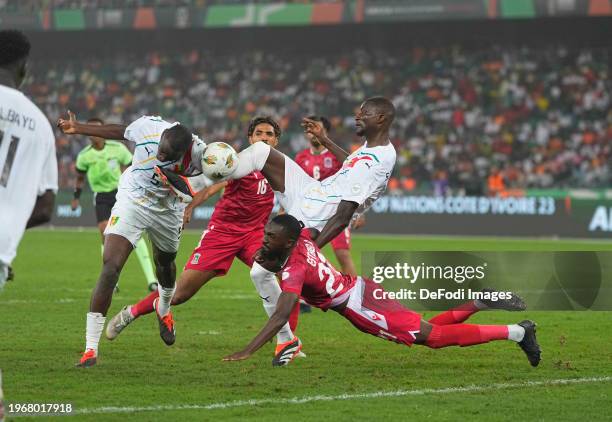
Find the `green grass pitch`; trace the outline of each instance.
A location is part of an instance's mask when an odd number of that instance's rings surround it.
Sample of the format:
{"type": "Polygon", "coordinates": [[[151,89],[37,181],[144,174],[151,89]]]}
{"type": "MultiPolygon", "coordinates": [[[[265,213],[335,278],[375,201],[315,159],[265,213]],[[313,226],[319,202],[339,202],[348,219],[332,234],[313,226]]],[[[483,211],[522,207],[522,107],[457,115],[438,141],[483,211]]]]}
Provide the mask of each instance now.
{"type": "MultiPolygon", "coordinates": [[[[299,331],[307,356],[284,368],[271,368],[272,343],[245,362],[223,363],[221,357],[244,346],[265,322],[265,315],[244,265],[237,262],[226,277],[213,280],[188,303],[174,308],[178,342],[169,348],[160,340],[154,314],[137,320],[113,342],[102,339],[98,366],[86,370],[73,368],[84,347],[85,315],[100,266],[99,234],[92,232],[38,230],[26,232],[14,264],[16,278],[0,296],[0,365],[3,371],[6,403],[72,403],[77,412],[70,420],[89,421],[220,420],[224,419],[293,420],[317,419],[344,420],[414,420],[451,421],[468,418],[472,420],[608,420],[612,402],[612,312],[526,312],[522,314],[498,312],[481,313],[469,320],[476,323],[514,323],[525,318],[536,319],[544,358],[539,368],[531,368],[519,348],[511,342],[495,342],[480,346],[434,350],[417,346],[409,348],[360,333],[338,314],[314,311],[301,317],[299,331]]],[[[612,250],[612,244],[599,242],[525,240],[420,238],[354,236],[354,257],[364,250],[612,250]]],[[[146,295],[146,287],[137,262],[132,256],[120,279],[121,291],[115,296],[108,316],[114,315],[121,307],[146,295]]],[[[176,265],[181,268],[198,239],[199,233],[185,233],[176,265]]]]}

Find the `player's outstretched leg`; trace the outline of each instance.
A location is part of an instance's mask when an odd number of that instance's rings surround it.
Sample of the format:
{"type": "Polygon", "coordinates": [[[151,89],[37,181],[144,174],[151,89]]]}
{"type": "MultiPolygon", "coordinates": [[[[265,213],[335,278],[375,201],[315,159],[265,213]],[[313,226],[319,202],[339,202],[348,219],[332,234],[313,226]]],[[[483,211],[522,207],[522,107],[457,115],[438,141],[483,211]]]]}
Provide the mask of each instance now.
{"type": "Polygon", "coordinates": [[[448,325],[461,323],[465,321],[474,314],[482,310],[493,310],[524,311],[526,308],[526,304],[519,296],[514,293],[507,299],[499,299],[495,301],[490,299],[492,293],[496,293],[495,289],[486,288],[481,291],[487,294],[487,299],[479,299],[471,301],[437,315],[429,320],[430,324],[443,325],[448,325]]]}
{"type": "Polygon", "coordinates": [[[489,342],[497,340],[510,340],[516,342],[526,354],[531,365],[535,367],[540,363],[541,350],[535,336],[535,324],[531,321],[523,321],[519,324],[505,325],[479,325],[469,324],[435,325],[422,320],[420,332],[416,336],[415,344],[422,344],[431,348],[440,348],[452,346],[458,346],[465,347],[489,342]]]}
{"type": "Polygon", "coordinates": [[[153,252],[159,286],[158,288],[159,298],[155,299],[154,306],[159,323],[160,335],[165,344],[170,345],[174,344],[175,340],[175,330],[173,317],[170,308],[171,301],[175,291],[176,268],[175,263],[176,252],[166,252],[161,250],[153,243],[153,252]]]}
{"type": "Polygon", "coordinates": [[[102,269],[96,286],[92,294],[90,306],[90,310],[87,314],[86,335],[86,342],[85,351],[76,366],[79,367],[89,367],[97,364],[98,346],[106,318],[106,314],[111,303],[113,290],[118,280],[121,271],[132,250],[132,245],[130,241],[120,235],[112,234],[106,235],[102,269]]]}
{"type": "MultiPolygon", "coordinates": [[[[273,149],[268,145],[263,142],[257,142],[239,153],[239,163],[234,173],[222,180],[237,179],[241,178],[255,171],[261,171],[269,182],[273,190],[281,192],[285,191],[285,155],[273,149]]],[[[195,193],[213,184],[214,182],[202,175],[188,177],[177,174],[165,168],[156,167],[155,171],[162,182],[168,185],[183,202],[190,202],[195,193]]]]}

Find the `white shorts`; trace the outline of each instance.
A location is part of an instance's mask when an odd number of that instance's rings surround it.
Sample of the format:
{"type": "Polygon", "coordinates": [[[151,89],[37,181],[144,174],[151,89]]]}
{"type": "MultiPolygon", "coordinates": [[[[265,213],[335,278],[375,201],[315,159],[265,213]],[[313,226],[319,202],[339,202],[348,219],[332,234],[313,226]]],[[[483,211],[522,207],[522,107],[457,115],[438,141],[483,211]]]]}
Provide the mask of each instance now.
{"type": "Polygon", "coordinates": [[[118,196],[117,200],[112,209],[104,234],[114,234],[122,236],[131,242],[134,248],[142,235],[143,231],[146,231],[152,243],[160,250],[164,252],[174,253],[178,251],[182,227],[182,223],[183,211],[170,210],[158,211],[154,211],[135,203],[130,198],[118,196]]]}
{"type": "Polygon", "coordinates": [[[286,212],[304,223],[307,228],[314,228],[320,230],[324,227],[326,223],[335,213],[339,204],[340,200],[326,200],[318,199],[320,190],[321,183],[307,174],[296,162],[285,156],[285,192],[281,193],[278,191],[277,196],[280,204],[286,212]]]}

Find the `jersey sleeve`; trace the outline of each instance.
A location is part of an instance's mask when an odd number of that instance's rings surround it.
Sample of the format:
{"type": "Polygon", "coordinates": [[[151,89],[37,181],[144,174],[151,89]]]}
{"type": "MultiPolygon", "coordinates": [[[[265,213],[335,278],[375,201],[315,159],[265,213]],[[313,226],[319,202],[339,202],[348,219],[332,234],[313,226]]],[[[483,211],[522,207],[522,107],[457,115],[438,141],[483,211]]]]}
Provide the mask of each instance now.
{"type": "Polygon", "coordinates": [[[289,262],[287,266],[282,270],[281,275],[281,288],[283,292],[287,292],[294,293],[299,295],[301,294],[305,276],[306,274],[306,269],[303,263],[295,262],[289,262]]]}
{"type": "Polygon", "coordinates": [[[202,157],[204,152],[206,148],[206,143],[201,139],[193,134],[193,141],[192,145],[191,154],[192,167],[198,171],[202,173],[202,157]]]}
{"type": "Polygon", "coordinates": [[[125,165],[127,165],[131,164],[132,160],[132,155],[128,148],[123,144],[121,144],[120,160],[120,164],[125,165]]]}
{"type": "Polygon", "coordinates": [[[126,129],[124,134],[124,138],[130,141],[137,143],[145,142],[149,140],[153,141],[157,141],[165,128],[170,126],[171,124],[165,121],[160,116],[143,116],[130,124],[126,129]]]}
{"type": "Polygon", "coordinates": [[[41,174],[41,178],[39,182],[37,195],[39,196],[43,194],[48,190],[52,190],[56,194],[58,190],[58,168],[55,144],[55,138],[52,129],[48,123],[44,135],[47,139],[48,149],[41,174]]]}
{"type": "Polygon", "coordinates": [[[379,166],[371,163],[366,159],[362,159],[357,161],[356,161],[353,167],[349,168],[349,173],[347,179],[347,185],[343,188],[342,200],[354,202],[361,205],[372,193],[378,184],[378,181],[380,177],[377,170],[379,166]]]}
{"type": "Polygon", "coordinates": [[[77,171],[82,172],[87,172],[89,166],[84,158],[84,154],[80,153],[79,153],[77,157],[75,166],[77,171]]]}

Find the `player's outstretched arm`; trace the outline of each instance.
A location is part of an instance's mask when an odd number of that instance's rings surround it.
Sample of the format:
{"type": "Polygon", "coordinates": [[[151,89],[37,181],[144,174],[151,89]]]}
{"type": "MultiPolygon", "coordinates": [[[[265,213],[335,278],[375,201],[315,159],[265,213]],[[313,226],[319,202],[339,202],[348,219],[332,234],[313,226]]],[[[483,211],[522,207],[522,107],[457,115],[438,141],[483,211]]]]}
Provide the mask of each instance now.
{"type": "Polygon", "coordinates": [[[26,228],[29,228],[44,224],[50,221],[52,216],[55,198],[55,193],[51,190],[47,190],[44,194],[38,196],[33,210],[31,215],[27,223],[26,228]]]}
{"type": "Polygon", "coordinates": [[[338,206],[335,214],[327,222],[317,237],[315,242],[319,248],[321,248],[341,233],[350,223],[353,215],[358,206],[356,202],[342,200],[338,206]]]}
{"type": "Polygon", "coordinates": [[[311,134],[337,158],[341,163],[348,157],[349,153],[330,139],[322,123],[308,118],[303,118],[301,124],[305,131],[311,134]]]}
{"type": "Polygon", "coordinates": [[[220,191],[227,186],[228,182],[220,182],[202,190],[196,193],[192,200],[185,209],[183,217],[183,226],[189,223],[191,219],[192,213],[195,208],[203,203],[212,196],[220,191]]]}
{"type": "Polygon", "coordinates": [[[90,124],[78,122],[74,113],[68,111],[68,119],[64,119],[62,118],[58,119],[57,126],[64,134],[74,134],[99,137],[106,139],[119,140],[126,140],[124,134],[127,127],[126,125],[112,124],[105,124],[101,125],[97,124],[90,124]]]}
{"type": "Polygon", "coordinates": [[[255,352],[274,337],[278,332],[288,321],[291,313],[299,299],[298,294],[287,292],[282,292],[278,300],[275,312],[269,319],[264,327],[250,343],[246,348],[239,352],[227,356],[222,359],[225,361],[234,361],[247,359],[255,352]]]}

